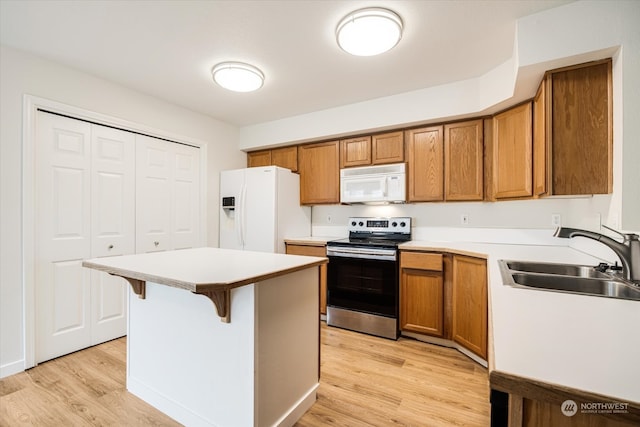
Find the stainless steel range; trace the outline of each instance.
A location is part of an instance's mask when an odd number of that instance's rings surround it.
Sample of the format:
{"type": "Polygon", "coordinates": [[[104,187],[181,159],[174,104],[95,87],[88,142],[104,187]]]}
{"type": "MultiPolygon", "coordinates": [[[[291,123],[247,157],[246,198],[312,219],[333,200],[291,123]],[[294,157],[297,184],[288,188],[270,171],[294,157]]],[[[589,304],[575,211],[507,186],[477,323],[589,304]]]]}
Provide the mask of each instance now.
{"type": "Polygon", "coordinates": [[[327,242],[327,256],[329,260],[327,278],[327,324],[396,340],[399,336],[398,317],[399,313],[398,244],[411,240],[411,218],[407,217],[379,218],[351,217],[348,224],[349,238],[327,242]]]}

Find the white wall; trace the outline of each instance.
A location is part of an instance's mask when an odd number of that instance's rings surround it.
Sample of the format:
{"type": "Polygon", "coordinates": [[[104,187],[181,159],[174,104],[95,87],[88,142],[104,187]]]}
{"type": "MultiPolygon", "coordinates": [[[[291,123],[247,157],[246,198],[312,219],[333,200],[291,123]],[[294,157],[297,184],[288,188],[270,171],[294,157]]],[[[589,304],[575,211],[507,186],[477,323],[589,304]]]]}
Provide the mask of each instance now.
{"type": "Polygon", "coordinates": [[[22,370],[24,355],[24,331],[22,252],[23,248],[21,235],[22,223],[22,124],[23,94],[32,95],[135,123],[173,135],[178,135],[207,143],[208,160],[207,245],[218,246],[218,174],[220,170],[246,166],[246,155],[237,149],[238,128],[101,79],[4,46],[0,47],[0,281],[0,377],[22,370]]]}
{"type": "MultiPolygon", "coordinates": [[[[594,211],[590,210],[591,203],[584,202],[587,217],[601,215],[603,223],[619,228],[640,229],[640,192],[637,184],[640,180],[640,122],[637,118],[640,103],[640,1],[582,1],[572,3],[523,18],[517,22],[513,57],[482,76],[472,79],[297,116],[240,128],[240,149],[249,150],[264,146],[275,146],[298,141],[308,141],[340,137],[344,135],[397,127],[423,122],[434,122],[490,113],[533,96],[545,70],[607,57],[614,56],[614,194],[594,205],[594,211]]],[[[568,201],[554,201],[547,204],[500,204],[500,212],[510,212],[513,218],[529,218],[528,212],[532,207],[566,212],[571,209],[568,201]]],[[[495,208],[487,204],[480,204],[468,209],[479,209],[476,216],[479,223],[489,226],[500,226],[504,215],[494,216],[495,208]]],[[[447,211],[442,219],[450,218],[442,225],[457,225],[458,206],[448,204],[447,207],[429,208],[447,211]]],[[[540,221],[529,222],[518,219],[513,221],[528,227],[541,225],[540,221]]]]}

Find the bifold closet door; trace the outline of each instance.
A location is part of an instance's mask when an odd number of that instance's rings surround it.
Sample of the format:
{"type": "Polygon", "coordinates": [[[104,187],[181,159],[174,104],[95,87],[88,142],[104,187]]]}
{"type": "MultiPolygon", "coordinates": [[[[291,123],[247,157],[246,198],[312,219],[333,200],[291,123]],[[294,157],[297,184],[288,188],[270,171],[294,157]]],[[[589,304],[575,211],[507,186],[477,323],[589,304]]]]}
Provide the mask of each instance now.
{"type": "Polygon", "coordinates": [[[128,289],[123,279],[111,277],[104,273],[94,272],[81,266],[83,259],[101,256],[134,253],[134,179],[135,155],[133,134],[43,112],[39,112],[37,117],[35,159],[35,204],[36,208],[35,221],[36,363],[60,356],[126,334],[126,297],[128,289]]]}
{"type": "MultiPolygon", "coordinates": [[[[92,239],[91,258],[99,257],[131,254],[135,254],[135,137],[133,133],[101,126],[92,125],[91,215],[92,239]]],[[[125,335],[127,328],[127,300],[129,285],[124,279],[91,269],[92,281],[92,299],[91,315],[92,319],[91,338],[91,346],[96,344],[125,335]]]]}
{"type": "Polygon", "coordinates": [[[142,253],[187,248],[200,246],[201,239],[199,231],[200,211],[200,150],[196,147],[166,141],[142,135],[136,135],[137,162],[136,167],[136,253],[142,253]]]}

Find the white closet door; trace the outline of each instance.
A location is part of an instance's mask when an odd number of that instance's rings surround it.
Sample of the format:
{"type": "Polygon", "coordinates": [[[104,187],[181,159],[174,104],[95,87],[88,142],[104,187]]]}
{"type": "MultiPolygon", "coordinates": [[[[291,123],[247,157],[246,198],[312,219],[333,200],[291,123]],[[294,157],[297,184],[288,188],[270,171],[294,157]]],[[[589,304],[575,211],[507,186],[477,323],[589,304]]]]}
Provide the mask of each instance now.
{"type": "MultiPolygon", "coordinates": [[[[133,133],[96,125],[92,125],[92,144],[91,193],[92,217],[91,258],[98,257],[131,254],[135,253],[135,137],[133,133]]],[[[92,270],[91,315],[92,319],[91,340],[92,345],[126,335],[128,283],[122,278],[111,276],[105,273],[92,270]]]]}
{"type": "Polygon", "coordinates": [[[196,147],[189,146],[140,135],[136,135],[136,252],[140,253],[187,248],[200,246],[201,239],[200,232],[200,150],[196,147]]]}
{"type": "Polygon", "coordinates": [[[90,211],[91,207],[90,169],[91,165],[90,134],[91,124],[41,112],[37,115],[37,126],[35,156],[36,168],[35,232],[37,241],[35,253],[36,331],[36,362],[47,360],[90,345],[91,322],[90,317],[90,271],[81,266],[82,260],[90,255],[91,247],[90,211]]]}
{"type": "Polygon", "coordinates": [[[173,182],[175,195],[173,203],[174,214],[173,219],[173,237],[174,249],[182,249],[200,246],[200,184],[200,152],[199,148],[178,144],[172,144],[175,151],[174,164],[174,178],[173,182]]]}

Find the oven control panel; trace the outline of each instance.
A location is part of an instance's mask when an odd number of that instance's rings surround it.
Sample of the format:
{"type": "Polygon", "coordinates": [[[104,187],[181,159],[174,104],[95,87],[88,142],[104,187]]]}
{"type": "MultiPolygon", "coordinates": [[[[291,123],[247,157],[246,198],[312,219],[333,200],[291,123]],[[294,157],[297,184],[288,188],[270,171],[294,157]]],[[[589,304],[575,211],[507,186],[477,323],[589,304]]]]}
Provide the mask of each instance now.
{"type": "Polygon", "coordinates": [[[411,234],[411,217],[390,217],[386,218],[376,217],[349,217],[348,228],[349,232],[381,232],[394,233],[411,234]]]}

